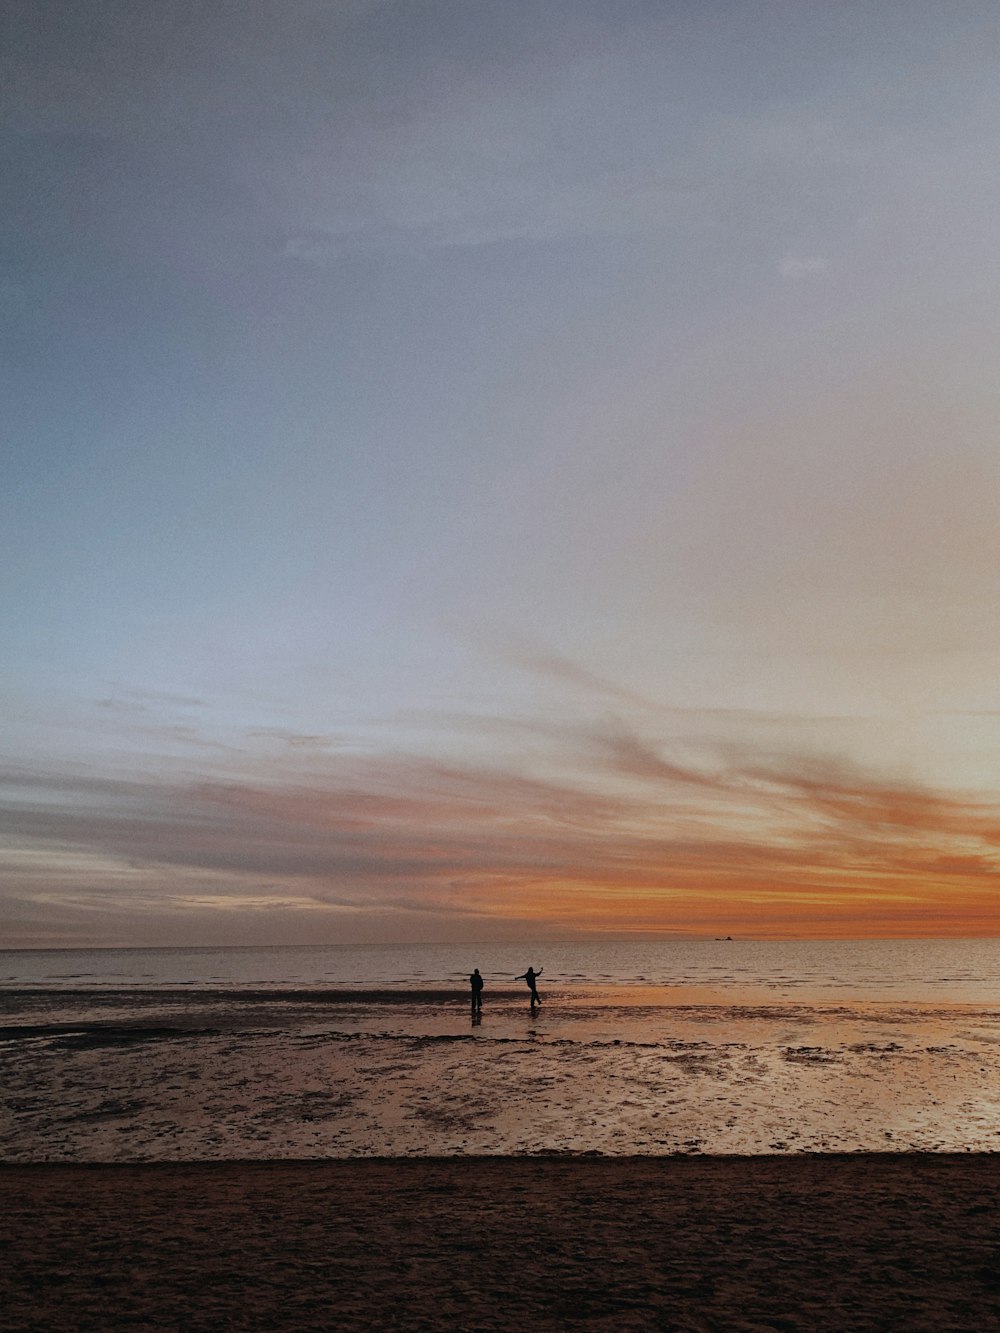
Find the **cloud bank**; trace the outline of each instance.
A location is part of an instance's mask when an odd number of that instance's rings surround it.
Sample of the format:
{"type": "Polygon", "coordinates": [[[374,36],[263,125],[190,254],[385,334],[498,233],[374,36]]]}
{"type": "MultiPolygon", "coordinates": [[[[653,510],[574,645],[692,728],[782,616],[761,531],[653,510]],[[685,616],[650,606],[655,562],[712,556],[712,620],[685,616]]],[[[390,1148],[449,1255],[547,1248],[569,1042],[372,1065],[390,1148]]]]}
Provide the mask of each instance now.
{"type": "Polygon", "coordinates": [[[1000,851],[1000,810],[980,799],[884,779],[851,763],[777,750],[766,755],[703,750],[703,764],[675,760],[661,741],[609,725],[567,734],[563,760],[575,748],[575,766],[559,778],[409,755],[342,759],[317,751],[234,780],[121,780],[15,769],[1,775],[0,832],[5,843],[3,909],[13,943],[114,942],[126,919],[145,942],[254,940],[265,930],[279,939],[467,938],[626,932],[831,936],[984,933],[992,926],[1000,851]]]}

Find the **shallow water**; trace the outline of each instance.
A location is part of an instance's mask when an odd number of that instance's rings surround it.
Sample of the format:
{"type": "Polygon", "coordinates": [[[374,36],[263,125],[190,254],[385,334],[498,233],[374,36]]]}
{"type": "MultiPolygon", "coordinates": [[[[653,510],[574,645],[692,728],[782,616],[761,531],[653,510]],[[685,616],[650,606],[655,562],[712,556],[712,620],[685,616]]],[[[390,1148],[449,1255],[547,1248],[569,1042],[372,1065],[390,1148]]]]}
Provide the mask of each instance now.
{"type": "Polygon", "coordinates": [[[0,1160],[94,1161],[573,1152],[617,1154],[1000,1150],[1000,940],[846,942],[676,941],[514,946],[37,951],[0,954],[0,1160]],[[485,1014],[474,1022],[468,1004],[468,973],[475,965],[486,976],[485,1014]],[[513,980],[529,963],[541,968],[542,1008],[532,1011],[524,984],[513,980]]]}
{"type": "Polygon", "coordinates": [[[405,989],[461,985],[474,967],[480,967],[489,989],[508,986],[530,964],[544,969],[540,985],[567,991],[605,986],[668,986],[676,999],[687,997],[697,1002],[879,1000],[989,1004],[1000,1001],[1000,939],[972,940],[807,941],[693,940],[552,943],[543,945],[456,945],[167,949],[31,950],[0,952],[0,990],[108,988],[405,989]]]}
{"type": "Polygon", "coordinates": [[[462,993],[380,991],[345,995],[300,991],[293,998],[232,990],[7,993],[7,1021],[0,1034],[0,1160],[110,1161],[571,1152],[617,1154],[1000,1150],[1000,1006],[871,1002],[670,1003],[662,989],[628,986],[590,991],[553,987],[534,1013],[520,990],[490,991],[482,1020],[474,1021],[462,993]]]}

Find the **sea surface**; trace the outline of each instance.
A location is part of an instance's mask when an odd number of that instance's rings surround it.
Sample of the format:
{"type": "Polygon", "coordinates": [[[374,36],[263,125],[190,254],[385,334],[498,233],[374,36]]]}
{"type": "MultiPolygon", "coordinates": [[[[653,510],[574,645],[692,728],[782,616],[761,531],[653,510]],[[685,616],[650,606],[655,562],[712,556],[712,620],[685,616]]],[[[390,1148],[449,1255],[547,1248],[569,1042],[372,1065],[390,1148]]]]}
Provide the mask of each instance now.
{"type": "Polygon", "coordinates": [[[1000,938],[833,941],[692,940],[552,943],[528,946],[504,944],[438,945],[297,946],[214,948],[0,950],[0,991],[39,987],[47,990],[207,988],[241,990],[437,990],[462,985],[474,967],[479,967],[488,985],[507,985],[530,965],[544,970],[541,985],[571,994],[600,988],[663,988],[694,991],[702,1001],[717,993],[720,1003],[757,1000],[832,1001],[842,999],[931,1003],[992,1004],[1000,1001],[1000,938]]]}

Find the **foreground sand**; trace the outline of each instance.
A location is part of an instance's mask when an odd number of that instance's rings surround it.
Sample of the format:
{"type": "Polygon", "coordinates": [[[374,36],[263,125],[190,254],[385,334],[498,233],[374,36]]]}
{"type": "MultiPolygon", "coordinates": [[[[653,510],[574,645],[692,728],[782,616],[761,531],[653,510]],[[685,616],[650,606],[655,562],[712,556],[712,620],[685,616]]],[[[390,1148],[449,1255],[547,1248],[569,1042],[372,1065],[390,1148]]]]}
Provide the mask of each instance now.
{"type": "Polygon", "coordinates": [[[472,1329],[885,1330],[979,1330],[1000,1328],[1000,1155],[891,1155],[713,1158],[493,1158],[1,1167],[0,1322],[5,1329],[472,1329]]]}

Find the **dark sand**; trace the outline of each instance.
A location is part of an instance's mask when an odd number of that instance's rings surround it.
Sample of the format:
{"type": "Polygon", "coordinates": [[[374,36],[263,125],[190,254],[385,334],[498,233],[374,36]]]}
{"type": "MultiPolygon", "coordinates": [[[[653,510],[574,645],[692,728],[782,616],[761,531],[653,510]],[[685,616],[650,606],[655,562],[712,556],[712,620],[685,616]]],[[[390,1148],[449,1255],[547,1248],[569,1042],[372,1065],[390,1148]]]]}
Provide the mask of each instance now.
{"type": "Polygon", "coordinates": [[[0,1167],[0,1324],[5,1330],[156,1329],[462,1329],[895,1330],[986,1330],[1000,1328],[1000,1155],[867,1155],[730,1158],[487,1158],[0,1167]]]}

